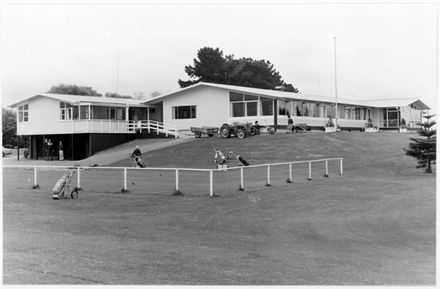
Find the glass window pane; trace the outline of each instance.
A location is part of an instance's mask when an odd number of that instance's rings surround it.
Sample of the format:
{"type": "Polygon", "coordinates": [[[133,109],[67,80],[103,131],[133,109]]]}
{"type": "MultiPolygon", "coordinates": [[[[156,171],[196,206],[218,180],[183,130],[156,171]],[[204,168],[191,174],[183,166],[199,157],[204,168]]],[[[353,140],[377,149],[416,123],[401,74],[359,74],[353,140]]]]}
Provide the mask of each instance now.
{"type": "Polygon", "coordinates": [[[24,106],[24,110],[28,110],[28,104],[25,104],[24,106]]]}
{"type": "Polygon", "coordinates": [[[247,101],[258,100],[258,96],[252,95],[244,95],[245,99],[245,101],[247,101]]]}
{"type": "Polygon", "coordinates": [[[89,106],[81,106],[80,109],[80,119],[87,119],[89,118],[88,107],[89,106]]]}
{"type": "Polygon", "coordinates": [[[229,92],[230,97],[230,101],[243,101],[243,94],[241,94],[234,92],[229,92]]]}
{"type": "Polygon", "coordinates": [[[60,108],[64,108],[65,107],[65,103],[64,102],[60,102],[60,108]]]}
{"type": "Polygon", "coordinates": [[[303,103],[303,115],[305,116],[309,116],[309,104],[307,103],[303,103]]]}
{"type": "Polygon", "coordinates": [[[191,118],[196,118],[196,106],[191,106],[191,118]]]}
{"type": "Polygon", "coordinates": [[[23,120],[23,112],[21,111],[19,111],[19,122],[22,122],[23,120]]]}
{"type": "Polygon", "coordinates": [[[263,115],[273,115],[273,100],[268,98],[263,98],[262,96],[261,101],[262,116],[263,115]]]}
{"type": "Polygon", "coordinates": [[[250,102],[246,103],[247,105],[247,116],[257,116],[257,102],[250,102]]]}
{"type": "Polygon", "coordinates": [[[78,119],[78,106],[74,106],[73,109],[73,119],[78,119]]]}
{"type": "Polygon", "coordinates": [[[244,109],[244,103],[233,103],[232,106],[232,117],[241,117],[245,116],[244,109]]]}
{"type": "Polygon", "coordinates": [[[278,114],[281,115],[286,115],[286,102],[283,100],[278,100],[278,109],[279,107],[278,114]]]}

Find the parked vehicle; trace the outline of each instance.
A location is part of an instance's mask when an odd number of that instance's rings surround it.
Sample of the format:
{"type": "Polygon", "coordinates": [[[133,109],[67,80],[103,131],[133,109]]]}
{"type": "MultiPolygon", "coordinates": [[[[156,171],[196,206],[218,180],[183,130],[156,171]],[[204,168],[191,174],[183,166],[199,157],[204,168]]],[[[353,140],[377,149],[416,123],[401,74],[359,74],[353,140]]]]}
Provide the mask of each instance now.
{"type": "Polygon", "coordinates": [[[2,157],[6,157],[4,156],[12,154],[12,149],[6,148],[2,146],[2,157]]]}
{"type": "Polygon", "coordinates": [[[214,136],[213,135],[218,133],[218,127],[213,127],[204,126],[200,127],[191,127],[191,132],[193,132],[196,138],[200,138],[202,134],[206,134],[210,137],[214,136]]]}
{"type": "Polygon", "coordinates": [[[235,122],[230,125],[225,123],[221,126],[220,130],[220,134],[222,138],[228,138],[232,135],[236,136],[240,139],[242,139],[249,135],[252,136],[256,134],[256,128],[250,123],[243,123],[235,122]]]}

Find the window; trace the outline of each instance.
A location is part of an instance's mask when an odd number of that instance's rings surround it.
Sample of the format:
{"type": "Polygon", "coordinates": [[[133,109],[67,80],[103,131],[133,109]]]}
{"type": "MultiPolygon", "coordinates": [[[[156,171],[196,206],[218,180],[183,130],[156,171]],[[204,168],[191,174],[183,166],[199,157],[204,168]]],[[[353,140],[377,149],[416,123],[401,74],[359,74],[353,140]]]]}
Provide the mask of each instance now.
{"type": "Polygon", "coordinates": [[[80,119],[89,119],[89,106],[80,106],[80,119]]]}
{"type": "Polygon", "coordinates": [[[273,100],[269,98],[267,98],[261,97],[261,111],[263,116],[270,115],[268,116],[273,115],[273,100]]]}
{"type": "Polygon", "coordinates": [[[296,102],[295,100],[294,105],[295,116],[302,116],[302,106],[301,102],[297,101],[296,102]]]}
{"type": "Polygon", "coordinates": [[[183,119],[196,118],[196,107],[195,105],[193,106],[176,106],[172,107],[172,109],[173,119],[183,119]]]}
{"type": "Polygon", "coordinates": [[[232,103],[232,117],[244,117],[245,115],[245,107],[244,102],[238,102],[236,103],[232,103]]]}
{"type": "Polygon", "coordinates": [[[360,120],[361,119],[360,116],[360,108],[355,108],[355,118],[356,120],[360,120]]]}
{"type": "Polygon", "coordinates": [[[69,103],[64,102],[60,102],[60,119],[63,120],[71,120],[72,118],[72,105],[69,103]]]}
{"type": "Polygon", "coordinates": [[[252,95],[242,94],[234,92],[229,92],[231,117],[257,116],[258,96],[252,95]]]}
{"type": "Polygon", "coordinates": [[[21,122],[28,122],[28,104],[24,104],[26,105],[20,106],[18,108],[18,121],[21,122]]]}
{"type": "Polygon", "coordinates": [[[119,107],[116,110],[116,119],[119,120],[125,120],[125,108],[119,107]]]}
{"type": "Polygon", "coordinates": [[[116,109],[115,107],[111,107],[109,108],[110,112],[110,116],[109,119],[114,120],[116,119],[116,109]]]}
{"type": "Polygon", "coordinates": [[[303,115],[305,116],[309,116],[309,104],[307,103],[303,103],[303,108],[302,112],[303,110],[303,115]]]}
{"type": "Polygon", "coordinates": [[[283,100],[278,100],[278,114],[281,115],[286,115],[287,111],[286,110],[286,102],[283,100]]]}
{"type": "Polygon", "coordinates": [[[327,117],[335,118],[336,116],[335,110],[335,106],[333,105],[329,106],[326,106],[327,112],[326,111],[327,117]]]}
{"type": "Polygon", "coordinates": [[[286,104],[286,114],[289,115],[294,115],[294,111],[293,108],[294,102],[292,101],[287,101],[286,104]]]}
{"type": "Polygon", "coordinates": [[[310,103],[310,116],[314,117],[318,117],[318,105],[315,103],[310,103]]]}

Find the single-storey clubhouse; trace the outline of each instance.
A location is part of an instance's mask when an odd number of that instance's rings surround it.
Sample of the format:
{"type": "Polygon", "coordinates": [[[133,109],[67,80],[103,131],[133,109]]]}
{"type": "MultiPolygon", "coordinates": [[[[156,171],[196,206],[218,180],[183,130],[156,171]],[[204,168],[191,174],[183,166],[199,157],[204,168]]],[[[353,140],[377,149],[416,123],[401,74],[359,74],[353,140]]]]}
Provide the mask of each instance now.
{"type": "Polygon", "coordinates": [[[200,82],[191,86],[146,100],[55,94],[42,93],[21,100],[9,106],[17,109],[17,135],[30,136],[30,158],[41,160],[44,156],[44,141],[49,138],[55,145],[62,141],[66,159],[82,159],[90,156],[99,151],[128,141],[137,137],[171,136],[177,137],[194,126],[212,126],[219,127],[225,123],[258,121],[260,125],[282,128],[287,126],[287,116],[290,115],[294,123],[304,123],[316,130],[323,130],[330,117],[337,118],[337,123],[341,130],[364,130],[370,118],[373,125],[381,130],[398,130],[404,120],[408,128],[417,128],[416,123],[422,121],[422,113],[430,108],[418,98],[366,100],[354,100],[338,98],[337,106],[334,98],[275,90],[200,82]]]}

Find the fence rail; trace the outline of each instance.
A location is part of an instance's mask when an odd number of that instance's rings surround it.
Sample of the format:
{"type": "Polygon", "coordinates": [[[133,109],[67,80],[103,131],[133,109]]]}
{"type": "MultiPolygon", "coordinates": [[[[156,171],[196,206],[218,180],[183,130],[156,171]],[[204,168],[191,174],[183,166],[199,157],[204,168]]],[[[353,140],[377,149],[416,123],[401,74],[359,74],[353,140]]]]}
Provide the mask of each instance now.
{"type": "MultiPolygon", "coordinates": [[[[127,191],[127,173],[129,170],[142,171],[175,171],[175,192],[180,192],[179,172],[204,172],[209,173],[209,192],[210,196],[214,196],[214,172],[220,172],[223,170],[214,169],[192,168],[176,168],[154,167],[139,168],[131,167],[92,167],[70,166],[40,166],[18,165],[4,165],[3,168],[32,169],[34,174],[33,190],[39,188],[38,179],[38,170],[60,170],[75,169],[77,174],[77,189],[81,189],[81,171],[92,170],[118,170],[123,172],[123,186],[122,191],[127,191]]],[[[244,170],[248,170],[254,168],[266,167],[266,186],[271,186],[271,167],[288,165],[288,183],[293,182],[292,167],[297,164],[308,164],[308,181],[312,180],[312,163],[317,163],[322,162],[325,164],[324,177],[329,177],[329,169],[328,165],[329,161],[339,161],[339,175],[343,175],[343,158],[328,158],[324,159],[310,160],[287,162],[261,164],[246,166],[227,167],[227,171],[239,170],[240,176],[240,183],[239,190],[244,191],[244,170]]]]}

